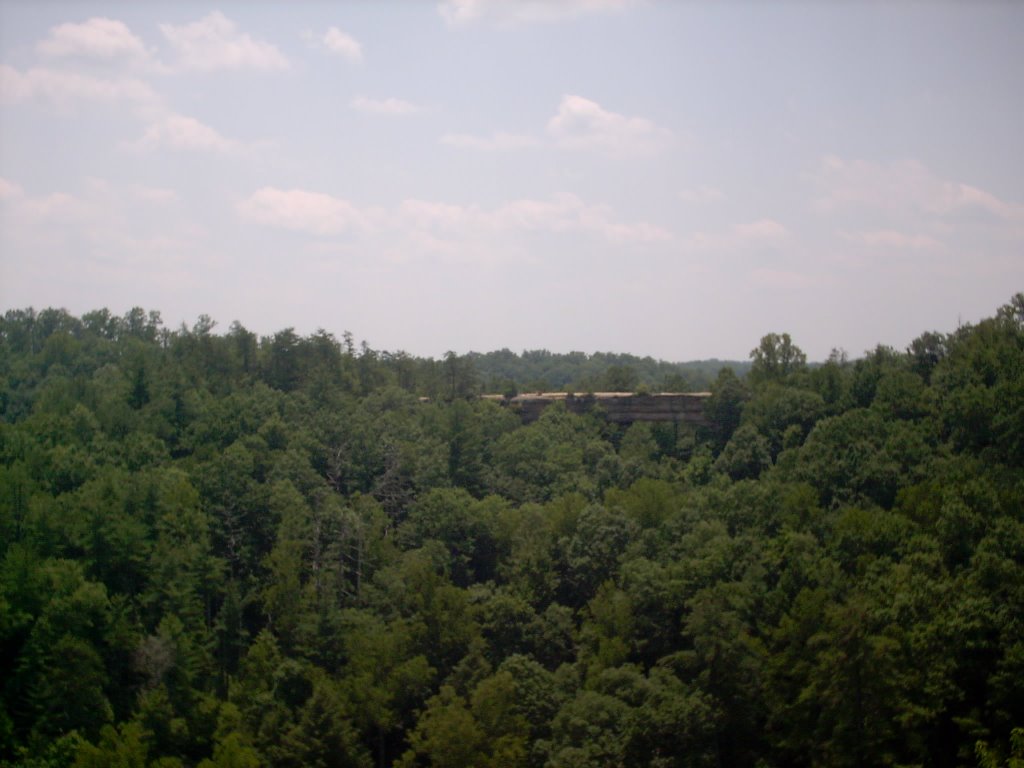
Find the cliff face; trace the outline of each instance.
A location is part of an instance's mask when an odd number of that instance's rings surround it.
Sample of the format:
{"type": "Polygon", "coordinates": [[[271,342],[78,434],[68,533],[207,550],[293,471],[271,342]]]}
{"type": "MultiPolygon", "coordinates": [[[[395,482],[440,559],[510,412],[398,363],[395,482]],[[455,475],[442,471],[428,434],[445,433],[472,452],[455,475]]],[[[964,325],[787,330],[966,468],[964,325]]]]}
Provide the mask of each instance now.
{"type": "Polygon", "coordinates": [[[660,422],[680,421],[697,426],[705,426],[709,423],[704,414],[704,402],[711,393],[674,393],[642,394],[606,392],[575,395],[564,393],[540,393],[519,395],[510,399],[502,398],[503,403],[519,413],[524,423],[535,421],[546,407],[555,402],[564,402],[568,411],[579,414],[600,410],[610,422],[627,424],[639,421],[660,422]]]}

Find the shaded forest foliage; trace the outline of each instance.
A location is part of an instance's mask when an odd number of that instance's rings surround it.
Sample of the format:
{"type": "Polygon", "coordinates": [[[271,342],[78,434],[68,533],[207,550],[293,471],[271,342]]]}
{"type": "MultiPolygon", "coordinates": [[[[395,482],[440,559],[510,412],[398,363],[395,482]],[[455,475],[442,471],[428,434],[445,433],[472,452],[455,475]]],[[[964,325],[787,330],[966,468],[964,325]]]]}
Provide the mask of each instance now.
{"type": "Polygon", "coordinates": [[[322,331],[303,338],[290,329],[262,339],[235,322],[222,336],[205,315],[191,328],[166,329],[154,312],[8,311],[0,324],[0,765],[21,767],[492,766],[1004,766],[1024,757],[1024,296],[1019,294],[991,318],[947,333],[925,332],[902,351],[880,346],[852,362],[839,353],[813,369],[787,334],[768,334],[751,354],[749,372],[688,370],[628,357],[493,353],[431,360],[381,352],[322,331]],[[710,387],[707,430],[671,424],[618,426],[553,405],[532,425],[474,394],[495,382],[499,387],[601,389],[710,387]]]}

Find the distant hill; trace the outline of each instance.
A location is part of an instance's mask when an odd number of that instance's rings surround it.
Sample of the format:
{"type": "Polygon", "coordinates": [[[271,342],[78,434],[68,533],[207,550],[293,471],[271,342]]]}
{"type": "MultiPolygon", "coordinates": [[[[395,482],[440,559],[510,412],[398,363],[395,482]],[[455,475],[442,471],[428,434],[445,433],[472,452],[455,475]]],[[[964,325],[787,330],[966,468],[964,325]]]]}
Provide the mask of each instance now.
{"type": "Polygon", "coordinates": [[[707,389],[722,368],[730,368],[740,377],[750,369],[750,362],[731,361],[714,359],[685,362],[670,362],[627,354],[604,352],[588,354],[582,352],[554,353],[547,350],[527,350],[517,354],[507,349],[485,353],[471,352],[467,356],[472,362],[479,380],[486,391],[500,392],[513,388],[518,391],[632,391],[642,388],[658,391],[697,391],[707,389]]]}

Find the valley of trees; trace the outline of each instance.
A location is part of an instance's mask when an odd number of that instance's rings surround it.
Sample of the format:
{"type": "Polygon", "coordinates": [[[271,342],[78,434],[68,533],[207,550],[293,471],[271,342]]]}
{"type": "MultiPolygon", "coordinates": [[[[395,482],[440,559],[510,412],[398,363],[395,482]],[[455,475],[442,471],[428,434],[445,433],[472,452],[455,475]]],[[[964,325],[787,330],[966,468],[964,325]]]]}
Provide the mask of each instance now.
{"type": "Polygon", "coordinates": [[[673,366],[645,358],[500,352],[429,359],[377,351],[322,331],[303,338],[290,329],[262,339],[235,322],[222,335],[205,315],[190,328],[167,329],[156,312],[7,311],[0,329],[0,765],[23,768],[327,768],[387,766],[657,767],[1020,766],[1024,751],[1024,295],[1018,294],[991,318],[947,332],[924,332],[903,351],[880,346],[851,361],[841,351],[813,367],[787,334],[767,334],[743,367],[673,366]],[[624,428],[553,405],[527,427],[506,407],[474,397],[483,390],[622,389],[709,389],[708,428],[639,423],[624,428]]]}

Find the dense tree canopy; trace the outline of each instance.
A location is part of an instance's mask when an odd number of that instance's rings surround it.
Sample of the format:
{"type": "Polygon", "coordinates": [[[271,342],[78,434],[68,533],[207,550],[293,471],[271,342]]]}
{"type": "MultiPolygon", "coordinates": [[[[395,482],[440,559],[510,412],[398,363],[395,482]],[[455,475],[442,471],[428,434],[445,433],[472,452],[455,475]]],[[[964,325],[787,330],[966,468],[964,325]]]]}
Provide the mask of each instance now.
{"type": "Polygon", "coordinates": [[[1020,294],[988,320],[947,333],[925,332],[902,352],[881,346],[852,361],[839,352],[812,366],[787,334],[767,334],[753,351],[749,368],[678,367],[630,356],[503,352],[429,359],[375,350],[321,331],[304,338],[290,328],[261,339],[236,322],[222,335],[205,315],[190,328],[166,329],[157,312],[8,311],[0,325],[0,765],[24,768],[334,766],[995,766],[1019,764],[1024,742],[1024,297],[1020,294]],[[529,426],[497,402],[476,398],[482,389],[681,389],[709,389],[706,427],[641,423],[618,426],[553,405],[529,426]]]}

